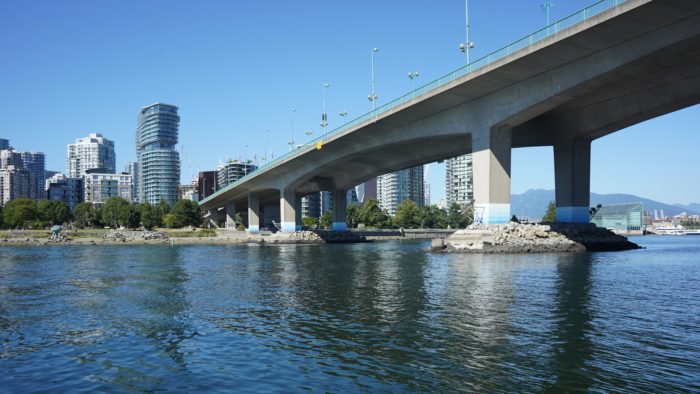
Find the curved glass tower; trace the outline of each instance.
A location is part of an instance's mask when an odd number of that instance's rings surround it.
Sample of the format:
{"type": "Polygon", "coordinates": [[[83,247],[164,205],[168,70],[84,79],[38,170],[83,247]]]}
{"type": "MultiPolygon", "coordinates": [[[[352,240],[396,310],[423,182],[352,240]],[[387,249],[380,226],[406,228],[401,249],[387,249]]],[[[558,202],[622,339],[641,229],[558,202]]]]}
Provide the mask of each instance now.
{"type": "Polygon", "coordinates": [[[136,134],[136,147],[139,166],[138,180],[138,201],[157,205],[162,200],[166,200],[171,206],[178,198],[178,186],[180,178],[180,166],[179,155],[175,148],[178,141],[179,119],[177,106],[160,103],[156,103],[141,109],[138,116],[138,126],[136,134]]]}

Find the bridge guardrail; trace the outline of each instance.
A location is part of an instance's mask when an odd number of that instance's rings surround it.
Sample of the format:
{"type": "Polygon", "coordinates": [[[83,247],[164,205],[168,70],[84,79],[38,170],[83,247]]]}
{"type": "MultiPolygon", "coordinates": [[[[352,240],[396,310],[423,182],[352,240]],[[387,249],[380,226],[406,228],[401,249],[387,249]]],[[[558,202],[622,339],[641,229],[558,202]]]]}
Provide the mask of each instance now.
{"type": "Polygon", "coordinates": [[[318,137],[299,148],[286,153],[264,164],[254,171],[244,176],[204,199],[202,203],[215,197],[237,184],[241,183],[261,170],[271,167],[284,160],[314,150],[317,143],[351,128],[374,118],[376,120],[378,116],[409,101],[428,93],[470,73],[480,69],[519,50],[539,42],[561,31],[587,20],[596,15],[620,5],[629,0],[600,0],[531,34],[488,54],[478,59],[420,87],[348,122],[318,137]]]}

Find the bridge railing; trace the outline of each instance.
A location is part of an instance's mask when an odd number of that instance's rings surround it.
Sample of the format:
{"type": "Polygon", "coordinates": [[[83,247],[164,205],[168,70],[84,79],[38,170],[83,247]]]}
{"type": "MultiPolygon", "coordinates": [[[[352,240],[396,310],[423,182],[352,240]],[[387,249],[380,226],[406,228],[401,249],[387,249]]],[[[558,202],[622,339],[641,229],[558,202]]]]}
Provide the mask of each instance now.
{"type": "Polygon", "coordinates": [[[230,184],[225,188],[207,197],[203,202],[216,196],[236,184],[243,182],[257,172],[273,166],[282,161],[315,149],[318,142],[325,141],[329,137],[343,132],[368,121],[377,119],[380,115],[439,88],[468,74],[483,68],[521,49],[528,47],[562,31],[589,19],[594,16],[617,6],[629,0],[601,0],[589,6],[557,21],[533,33],[482,57],[475,61],[424,85],[394,100],[380,106],[374,110],[364,114],[324,134],[305,144],[299,148],[286,153],[260,166],[256,171],[252,172],[230,184]]]}

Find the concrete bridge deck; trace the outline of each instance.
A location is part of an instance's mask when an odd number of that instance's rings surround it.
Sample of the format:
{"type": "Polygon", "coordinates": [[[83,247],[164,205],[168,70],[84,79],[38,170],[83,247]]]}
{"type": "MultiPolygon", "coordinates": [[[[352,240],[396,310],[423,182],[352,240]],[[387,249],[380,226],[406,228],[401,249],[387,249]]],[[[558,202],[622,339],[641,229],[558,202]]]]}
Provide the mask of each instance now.
{"type": "Polygon", "coordinates": [[[260,204],[279,206],[278,220],[285,231],[293,231],[300,222],[300,196],[323,190],[333,191],[335,202],[334,229],[345,229],[345,191],[377,175],[473,152],[475,209],[484,223],[498,223],[510,219],[510,153],[513,147],[554,146],[557,219],[563,221],[588,221],[591,141],[629,126],[700,102],[700,2],[693,0],[606,0],[595,5],[421,88],[320,138],[321,150],[310,144],[286,155],[203,200],[200,205],[215,222],[233,223],[233,212],[247,210],[248,230],[254,232],[260,227],[260,204]]]}

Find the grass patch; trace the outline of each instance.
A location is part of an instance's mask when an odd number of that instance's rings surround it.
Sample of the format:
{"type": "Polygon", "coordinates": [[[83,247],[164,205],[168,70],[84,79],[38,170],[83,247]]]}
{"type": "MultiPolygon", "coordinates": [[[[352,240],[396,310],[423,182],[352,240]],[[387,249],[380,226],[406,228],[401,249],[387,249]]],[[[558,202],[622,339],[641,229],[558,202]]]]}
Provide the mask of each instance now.
{"type": "Polygon", "coordinates": [[[187,231],[179,230],[160,230],[170,238],[177,238],[200,237],[217,237],[217,232],[213,229],[198,229],[194,230],[185,230],[187,231]]]}

